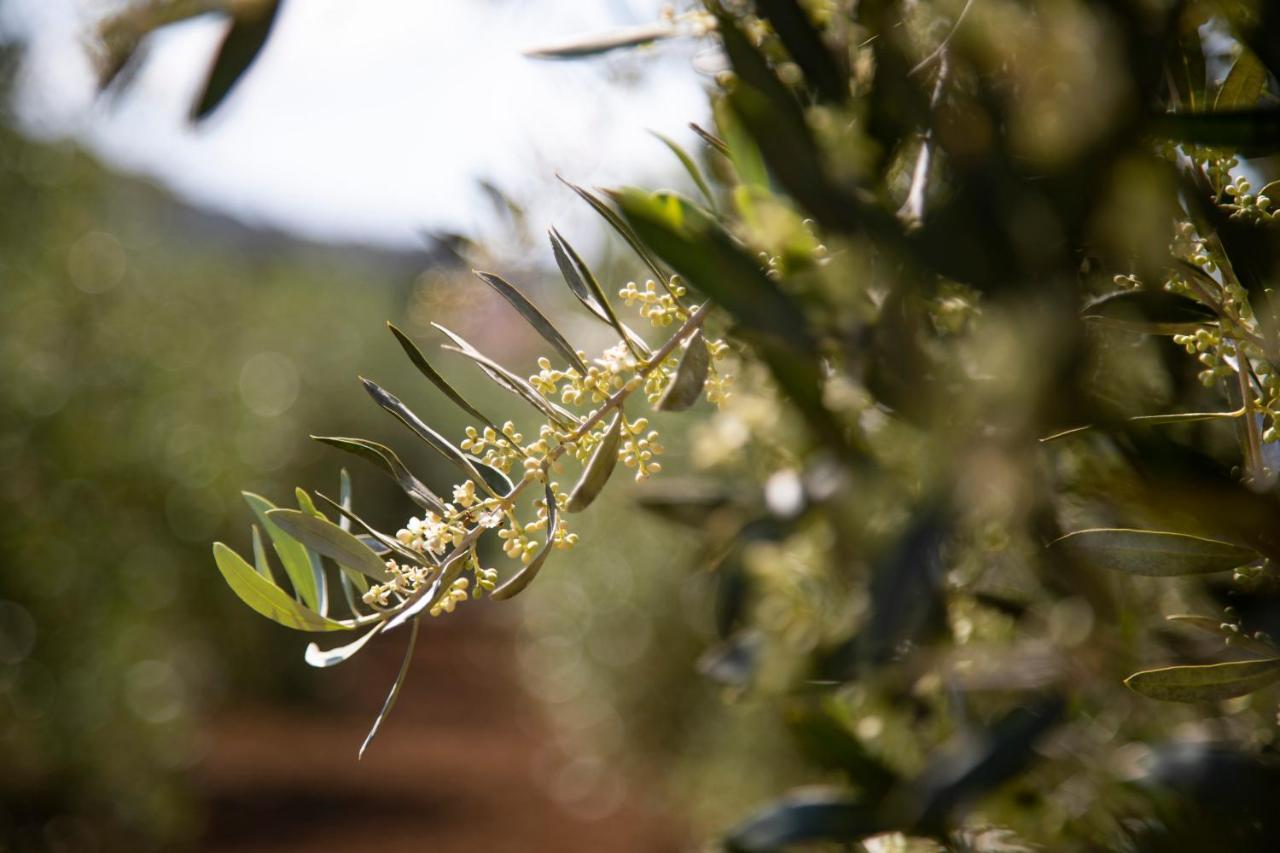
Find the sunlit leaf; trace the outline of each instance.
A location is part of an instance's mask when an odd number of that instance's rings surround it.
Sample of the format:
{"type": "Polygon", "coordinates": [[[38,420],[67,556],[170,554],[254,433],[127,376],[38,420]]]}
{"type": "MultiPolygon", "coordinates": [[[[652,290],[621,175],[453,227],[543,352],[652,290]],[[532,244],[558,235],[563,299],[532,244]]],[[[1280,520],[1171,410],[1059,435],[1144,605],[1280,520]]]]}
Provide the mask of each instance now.
{"type": "Polygon", "coordinates": [[[468,401],[438,372],[429,363],[422,352],[410,338],[389,321],[387,326],[412,362],[435,386],[464,411],[480,422],[497,430],[497,425],[478,410],[468,401]]]}
{"type": "Polygon", "coordinates": [[[274,585],[275,583],[258,525],[255,524],[251,526],[255,570],[274,585]]]}
{"type": "Polygon", "coordinates": [[[339,504],[321,493],[317,493],[320,498],[339,512],[341,521],[348,522],[353,521],[364,529],[371,541],[367,541],[361,536],[356,537],[357,541],[364,547],[378,555],[378,550],[372,547],[372,543],[378,544],[384,553],[394,552],[412,564],[423,564],[426,560],[424,554],[418,553],[401,544],[397,539],[374,528],[353,511],[339,504]]]}
{"type": "Polygon", "coordinates": [[[706,380],[710,363],[710,356],[702,332],[699,330],[689,339],[686,350],[679,363],[677,371],[656,406],[660,411],[683,411],[694,405],[700,396],[706,380]]]}
{"type": "Polygon", "coordinates": [[[192,111],[192,118],[197,121],[206,118],[220,105],[260,54],[275,23],[282,0],[257,0],[257,2],[244,2],[237,4],[230,26],[223,39],[192,111]]]}
{"type": "Polygon", "coordinates": [[[1191,535],[1161,531],[1122,529],[1089,529],[1071,533],[1051,543],[1051,547],[1063,550],[1074,560],[1087,565],[1137,575],[1165,577],[1223,572],[1254,562],[1259,556],[1252,549],[1231,543],[1191,535]]]}
{"type": "Polygon", "coordinates": [[[1205,702],[1222,700],[1249,694],[1280,680],[1280,658],[1202,665],[1173,666],[1138,672],[1126,679],[1125,684],[1134,691],[1150,698],[1166,701],[1189,702],[1205,702]]]}
{"type": "Polygon", "coordinates": [[[611,228],[623,238],[649,268],[656,280],[667,281],[667,275],[661,268],[650,250],[608,204],[593,193],[560,177],[562,182],[571,189],[600,215],[611,228]]]}
{"type": "Polygon", "coordinates": [[[322,650],[317,643],[310,643],[305,650],[304,659],[311,666],[318,668],[326,668],[334,666],[347,660],[358,652],[383,628],[383,624],[379,623],[370,630],[356,640],[348,644],[327,650],[322,650]]]}
{"type": "Polygon", "coordinates": [[[546,541],[536,554],[530,563],[521,567],[511,576],[491,591],[490,597],[497,600],[505,600],[513,597],[522,591],[533,581],[545,562],[554,546],[554,533],[557,529],[559,513],[554,495],[548,483],[545,488],[545,499],[547,503],[548,511],[546,531],[547,537],[546,541]]]}
{"type": "MultiPolygon", "coordinates": [[[[323,563],[319,555],[308,548],[307,553],[317,591],[318,603],[316,607],[317,611],[323,615],[329,615],[329,599],[327,577],[325,573],[323,563]]],[[[296,487],[295,493],[300,509],[304,512],[321,519],[327,521],[326,517],[318,510],[309,495],[302,488],[296,487]]]]}
{"type": "Polygon", "coordinates": [[[394,706],[407,675],[415,648],[419,627],[419,622],[414,620],[406,648],[405,654],[395,680],[385,701],[369,732],[363,742],[358,753],[358,759],[362,759],[365,752],[372,742],[387,716],[394,706]]]}
{"type": "Polygon", "coordinates": [[[313,439],[356,455],[374,464],[394,479],[412,500],[420,506],[439,512],[443,510],[443,501],[409,471],[393,450],[377,442],[358,438],[318,436],[312,435],[313,439]]]}
{"type": "Polygon", "coordinates": [[[1235,61],[1219,89],[1214,101],[1214,110],[1244,109],[1256,105],[1264,90],[1268,79],[1268,72],[1253,52],[1244,47],[1235,61]]]}
{"type": "Polygon", "coordinates": [[[658,40],[674,37],[678,34],[674,26],[666,21],[639,26],[614,30],[610,32],[577,37],[557,43],[523,51],[525,56],[542,59],[570,59],[594,56],[622,48],[629,48],[650,44],[658,40]]]}
{"type": "Polygon", "coordinates": [[[576,368],[581,375],[586,376],[587,368],[575,350],[542,312],[520,291],[500,276],[490,273],[473,269],[474,274],[502,296],[567,362],[571,367],[576,368]]]}
{"type": "Polygon", "coordinates": [[[606,484],[617,463],[623,423],[623,418],[620,412],[615,418],[591,456],[571,494],[565,508],[566,512],[579,512],[591,504],[606,484]]]}
{"type": "Polygon", "coordinates": [[[296,630],[315,632],[349,630],[352,626],[323,616],[293,599],[285,592],[260,575],[232,549],[219,541],[213,545],[213,552],[218,569],[229,586],[244,603],[256,612],[277,623],[296,630]]]}
{"type": "Polygon", "coordinates": [[[653,135],[667,146],[677,158],[690,176],[708,204],[709,209],[713,211],[717,210],[717,204],[714,196],[701,171],[695,161],[680,145],[670,138],[655,131],[650,131],[653,135]]]}
{"type": "Polygon", "coordinates": [[[316,552],[336,561],[341,565],[358,571],[379,582],[385,582],[390,579],[382,560],[352,535],[331,522],[300,511],[281,509],[268,511],[268,517],[283,530],[316,552]]]}
{"type": "Polygon", "coordinates": [[[268,518],[267,512],[275,509],[275,505],[261,496],[248,492],[242,492],[243,496],[268,535],[298,598],[311,609],[318,609],[319,593],[316,587],[314,572],[305,546],[282,530],[268,518]]]}

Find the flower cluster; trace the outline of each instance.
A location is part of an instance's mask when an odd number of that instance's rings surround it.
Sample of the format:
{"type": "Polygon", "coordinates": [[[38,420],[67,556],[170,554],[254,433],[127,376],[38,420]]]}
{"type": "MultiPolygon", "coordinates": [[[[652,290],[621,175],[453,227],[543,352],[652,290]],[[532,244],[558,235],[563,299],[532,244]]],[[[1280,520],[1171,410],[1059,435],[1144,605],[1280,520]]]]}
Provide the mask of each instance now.
{"type": "Polygon", "coordinates": [[[630,282],[617,293],[627,306],[639,305],[639,314],[656,327],[664,327],[678,321],[682,322],[688,318],[688,313],[680,304],[678,300],[687,294],[687,289],[674,277],[667,293],[658,293],[657,284],[652,280],[645,281],[643,291],[634,282],[630,282]]]}

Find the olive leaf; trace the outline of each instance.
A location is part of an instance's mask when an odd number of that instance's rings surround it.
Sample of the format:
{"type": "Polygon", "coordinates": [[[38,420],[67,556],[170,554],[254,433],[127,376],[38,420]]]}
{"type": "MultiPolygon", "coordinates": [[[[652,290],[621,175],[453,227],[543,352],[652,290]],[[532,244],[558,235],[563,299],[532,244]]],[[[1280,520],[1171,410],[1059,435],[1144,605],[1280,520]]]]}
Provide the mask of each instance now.
{"type": "Polygon", "coordinates": [[[710,363],[710,355],[700,328],[688,341],[686,350],[680,361],[675,375],[655,407],[663,411],[682,411],[691,407],[698,399],[705,384],[710,363]]]}
{"type": "Polygon", "coordinates": [[[274,585],[274,579],[265,550],[258,525],[255,524],[251,526],[255,570],[274,585]]]}
{"type": "Polygon", "coordinates": [[[1229,642],[1232,646],[1262,655],[1272,655],[1276,653],[1276,648],[1242,633],[1232,630],[1220,620],[1198,615],[1188,614],[1177,614],[1164,617],[1167,621],[1191,626],[1205,632],[1213,634],[1229,642]]]}
{"type": "Polygon", "coordinates": [[[312,642],[307,647],[304,653],[304,660],[311,666],[318,668],[326,668],[334,666],[347,660],[361,650],[383,627],[383,623],[379,623],[356,640],[348,644],[327,650],[321,650],[317,643],[312,642]]]}
{"type": "MultiPolygon", "coordinates": [[[[329,609],[329,599],[327,577],[324,570],[324,566],[320,556],[308,547],[307,554],[316,583],[318,603],[316,609],[323,615],[328,615],[329,609]]],[[[308,514],[326,521],[328,520],[316,507],[309,495],[299,487],[295,487],[295,493],[300,509],[308,514]]]]}
{"type": "Polygon", "coordinates": [[[1169,335],[1193,332],[1207,323],[1217,322],[1217,317],[1211,309],[1188,297],[1163,291],[1132,290],[1108,294],[1086,305],[1082,312],[1083,319],[1102,322],[1144,333],[1169,335]]]}
{"type": "Polygon", "coordinates": [[[666,145],[677,158],[685,169],[708,204],[709,208],[713,211],[717,211],[717,204],[714,196],[701,171],[691,156],[677,143],[669,137],[655,131],[649,132],[666,145]]]}
{"type": "Polygon", "coordinates": [[[618,460],[618,453],[624,420],[621,411],[615,417],[584,469],[580,478],[570,494],[565,510],[572,513],[580,512],[592,503],[607,482],[618,460]]]}
{"type": "Polygon", "coordinates": [[[515,287],[498,275],[473,269],[474,274],[502,296],[565,360],[583,376],[587,374],[587,368],[576,351],[537,306],[515,287]]]}
{"type": "Polygon", "coordinates": [[[1209,113],[1170,113],[1155,115],[1150,122],[1150,129],[1153,134],[1182,142],[1218,147],[1225,147],[1248,150],[1250,156],[1260,156],[1280,150],[1280,109],[1233,109],[1209,113]]]}
{"type": "Polygon", "coordinates": [[[512,576],[491,591],[490,597],[497,600],[505,600],[513,597],[522,591],[533,581],[548,557],[554,545],[554,536],[558,523],[558,508],[550,484],[545,486],[545,498],[548,510],[546,531],[547,539],[529,564],[522,567],[512,576]]]}
{"type": "Polygon", "coordinates": [[[565,41],[523,51],[526,57],[541,59],[569,59],[593,56],[622,48],[627,48],[650,44],[656,41],[677,36],[679,31],[669,22],[657,22],[651,24],[619,29],[610,32],[573,38],[565,41]]]}
{"type": "Polygon", "coordinates": [[[758,11],[771,25],[793,60],[803,72],[806,79],[824,100],[837,103],[845,101],[849,98],[849,76],[823,41],[805,9],[797,0],[757,0],[758,11]]]}
{"type": "Polygon", "coordinates": [[[633,249],[650,270],[657,281],[667,281],[668,277],[659,265],[657,259],[646,244],[618,214],[597,195],[560,177],[562,181],[590,206],[633,249]]]}
{"type": "Polygon", "coordinates": [[[324,616],[296,601],[279,587],[269,581],[252,568],[233,550],[220,541],[213,544],[215,562],[226,583],[239,598],[254,611],[279,624],[296,630],[313,632],[347,630],[354,626],[324,616]]]}
{"type": "Polygon", "coordinates": [[[444,349],[456,352],[472,360],[498,385],[518,396],[562,426],[576,425],[577,421],[573,414],[545,398],[524,379],[481,353],[466,341],[442,325],[433,323],[434,326],[453,340],[456,346],[445,346],[444,349]]]}
{"type": "MultiPolygon", "coordinates": [[[[322,493],[317,493],[320,498],[339,512],[340,516],[340,528],[343,523],[348,524],[352,521],[364,528],[370,538],[389,553],[394,552],[412,563],[419,564],[423,563],[424,554],[416,552],[406,547],[393,537],[375,529],[352,510],[334,501],[322,493]]],[[[370,543],[360,537],[356,537],[360,544],[376,554],[377,552],[370,543]]]]}
{"type": "Polygon", "coordinates": [[[270,34],[279,12],[282,0],[257,0],[257,2],[243,2],[236,5],[230,28],[226,32],[192,111],[192,119],[198,121],[207,117],[218,108],[260,54],[270,34]]]}
{"type": "Polygon", "coordinates": [[[598,318],[613,328],[637,357],[645,357],[649,351],[646,343],[633,331],[620,321],[594,275],[572,246],[562,237],[556,229],[552,228],[550,234],[554,257],[567,284],[575,296],[598,318]]]}
{"type": "Polygon", "coordinates": [[[1233,64],[1215,96],[1214,110],[1226,110],[1252,107],[1257,103],[1265,88],[1267,82],[1268,72],[1255,54],[1242,46],[1242,51],[1233,64]]]}
{"type": "Polygon", "coordinates": [[[1280,658],[1214,664],[1173,666],[1137,672],[1123,682],[1132,690],[1147,697],[1164,701],[1193,702],[1206,702],[1227,699],[1252,693],[1280,679],[1280,658]]]}
{"type": "Polygon", "coordinates": [[[353,536],[336,525],[322,518],[299,511],[275,508],[267,513],[270,520],[311,549],[334,560],[341,565],[358,571],[379,582],[385,582],[390,579],[384,564],[372,551],[353,536]]]}
{"type": "Polygon", "coordinates": [[[498,430],[496,424],[478,410],[458,392],[453,387],[446,379],[431,366],[422,352],[408,336],[388,321],[387,327],[400,344],[412,363],[443,393],[464,411],[482,423],[498,430]]]}
{"type": "Polygon", "coordinates": [[[376,465],[395,480],[410,498],[421,507],[441,512],[444,502],[410,472],[393,450],[377,442],[357,438],[311,435],[312,439],[351,453],[376,465]]]}
{"type": "Polygon", "coordinates": [[[279,528],[266,514],[277,507],[268,500],[254,493],[242,492],[243,496],[268,535],[298,598],[311,609],[318,609],[320,600],[317,578],[305,546],[279,528]]]}
{"type": "Polygon", "coordinates": [[[395,680],[385,701],[369,732],[363,742],[358,753],[358,760],[363,758],[365,752],[372,742],[385,719],[394,706],[401,688],[407,676],[416,644],[420,622],[414,620],[403,659],[395,680]]]}
{"type": "Polygon", "coordinates": [[[500,496],[493,492],[488,483],[462,451],[425,423],[403,403],[396,397],[370,380],[361,377],[361,381],[369,394],[380,406],[398,419],[403,424],[442,456],[453,464],[465,475],[495,497],[500,496]]]}
{"type": "Polygon", "coordinates": [[[1088,529],[1067,534],[1051,543],[1050,547],[1064,551],[1074,560],[1093,566],[1135,575],[1165,577],[1204,574],[1227,571],[1251,563],[1260,557],[1253,549],[1231,543],[1185,534],[1161,531],[1122,529],[1088,529]]]}

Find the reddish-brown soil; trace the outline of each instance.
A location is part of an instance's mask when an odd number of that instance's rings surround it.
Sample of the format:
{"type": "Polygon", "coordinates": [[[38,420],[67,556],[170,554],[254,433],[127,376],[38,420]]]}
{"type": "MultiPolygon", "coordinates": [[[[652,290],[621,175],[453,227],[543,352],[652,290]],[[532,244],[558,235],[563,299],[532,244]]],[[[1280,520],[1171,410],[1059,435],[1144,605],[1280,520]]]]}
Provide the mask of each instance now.
{"type": "Polygon", "coordinates": [[[355,753],[397,670],[403,650],[404,632],[367,647],[359,658],[317,676],[338,679],[338,701],[320,710],[248,708],[222,714],[209,731],[209,751],[197,774],[210,812],[201,849],[213,851],[379,851],[430,851],[434,853],[527,851],[675,851],[683,846],[676,822],[658,813],[635,779],[629,779],[626,802],[605,816],[587,820],[564,807],[538,782],[550,753],[548,728],[537,703],[519,688],[512,652],[512,631],[499,621],[460,614],[424,624],[413,667],[398,703],[362,762],[355,753]]]}

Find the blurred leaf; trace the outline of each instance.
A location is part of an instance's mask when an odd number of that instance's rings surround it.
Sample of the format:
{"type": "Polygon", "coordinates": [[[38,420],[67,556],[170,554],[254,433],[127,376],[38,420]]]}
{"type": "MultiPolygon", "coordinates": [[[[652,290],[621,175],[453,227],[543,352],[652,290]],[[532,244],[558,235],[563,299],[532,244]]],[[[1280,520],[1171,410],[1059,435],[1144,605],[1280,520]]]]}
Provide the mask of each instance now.
{"type": "Polygon", "coordinates": [[[1221,620],[1203,616],[1188,614],[1176,614],[1165,617],[1167,621],[1188,625],[1228,641],[1229,645],[1261,655],[1274,655],[1277,651],[1275,647],[1255,639],[1237,630],[1230,630],[1221,620]]]}
{"type": "Polygon", "coordinates": [[[610,32],[578,37],[558,43],[524,51],[526,57],[542,59],[570,59],[594,56],[622,48],[627,48],[650,44],[656,41],[673,37],[678,34],[674,26],[666,21],[634,27],[619,29],[610,32]]]}
{"type": "Polygon", "coordinates": [[[649,351],[647,346],[637,334],[621,323],[593,273],[573,248],[553,227],[550,234],[554,257],[568,286],[574,294],[593,314],[613,328],[637,357],[643,358],[649,351]]]}
{"type": "Polygon", "coordinates": [[[414,433],[442,456],[453,464],[465,475],[492,494],[488,483],[461,451],[450,442],[426,424],[397,398],[370,380],[361,378],[362,383],[372,398],[385,410],[392,414],[414,433]]]}
{"type": "Polygon", "coordinates": [[[268,516],[268,512],[275,509],[275,505],[261,496],[243,491],[243,496],[269,536],[298,598],[311,609],[318,609],[319,597],[312,565],[304,545],[280,529],[268,516]]]}
{"type": "Polygon", "coordinates": [[[606,484],[618,461],[618,449],[620,444],[623,424],[623,415],[619,411],[586,465],[565,506],[565,510],[572,513],[582,511],[591,504],[606,484]]]}
{"type": "Polygon", "coordinates": [[[198,121],[204,119],[217,109],[259,55],[269,36],[283,0],[258,0],[258,2],[236,4],[230,27],[222,41],[192,112],[192,119],[198,121]]]}
{"type": "Polygon", "coordinates": [[[779,850],[791,844],[818,842],[854,842],[887,829],[873,811],[845,792],[820,789],[795,791],[760,811],[731,831],[725,840],[725,847],[732,853],[762,853],[779,850]]]}
{"type": "Polygon", "coordinates": [[[742,185],[767,191],[769,187],[768,172],[759,148],[738,117],[731,109],[727,100],[721,99],[713,102],[713,112],[717,129],[723,138],[727,157],[732,165],[739,181],[742,185]]]}
{"type": "Polygon", "coordinates": [[[457,352],[475,362],[487,376],[500,386],[519,397],[563,427],[575,426],[577,421],[574,415],[546,398],[530,385],[526,380],[480,352],[465,340],[442,325],[435,323],[431,324],[448,336],[457,346],[445,346],[444,349],[457,352]]]}
{"type": "Polygon", "coordinates": [[[728,687],[745,687],[751,680],[755,672],[763,639],[757,631],[747,630],[733,635],[726,640],[706,650],[697,660],[697,669],[700,674],[718,684],[728,687]]]}
{"type": "Polygon", "coordinates": [[[679,160],[707,202],[709,209],[714,211],[718,208],[714,195],[693,158],[677,143],[669,137],[655,131],[649,132],[666,145],[679,160]]]}
{"type": "Polygon", "coordinates": [[[390,579],[383,562],[375,554],[352,535],[331,522],[300,511],[281,509],[268,511],[268,517],[282,529],[316,552],[334,560],[341,565],[356,570],[381,583],[390,579]]]}
{"type": "Polygon", "coordinates": [[[361,650],[383,627],[383,623],[378,623],[358,639],[348,644],[327,650],[321,650],[317,643],[310,643],[305,650],[304,659],[310,666],[318,668],[326,668],[334,666],[347,660],[361,650]]]}
{"type": "Polygon", "coordinates": [[[315,632],[349,630],[352,626],[327,618],[297,602],[281,589],[264,578],[252,568],[233,550],[220,541],[213,545],[214,558],[220,572],[228,585],[243,602],[256,612],[277,623],[296,630],[315,632]]]}
{"type": "Polygon", "coordinates": [[[732,505],[732,494],[722,485],[714,481],[667,478],[650,482],[634,489],[634,500],[642,508],[669,521],[692,527],[701,530],[705,528],[710,518],[718,512],[732,505]]]}
{"type": "Polygon", "coordinates": [[[806,79],[825,101],[840,103],[849,99],[849,76],[840,66],[835,54],[825,44],[806,11],[797,0],[756,0],[757,10],[768,20],[794,62],[801,68],[806,79]]]}
{"type": "Polygon", "coordinates": [[[593,193],[560,177],[561,182],[571,189],[600,215],[613,230],[621,236],[649,268],[656,280],[662,282],[668,281],[668,277],[658,264],[656,259],[645,245],[609,205],[593,193]]]}
{"type": "Polygon", "coordinates": [[[1251,158],[1280,151],[1280,110],[1237,109],[1208,113],[1173,113],[1156,115],[1151,120],[1150,129],[1153,134],[1186,143],[1246,150],[1251,158]]]}
{"type": "Polygon", "coordinates": [[[675,375],[661,398],[656,405],[657,409],[664,411],[683,411],[694,405],[700,396],[707,377],[710,360],[710,354],[700,328],[688,341],[686,350],[680,361],[675,375]]]}
{"type": "Polygon", "coordinates": [[[1217,322],[1217,316],[1210,308],[1190,298],[1165,291],[1133,290],[1109,294],[1088,304],[1081,313],[1084,319],[1105,322],[1144,333],[1169,335],[1193,332],[1207,323],[1217,322]]]}
{"type": "Polygon", "coordinates": [[[473,269],[474,274],[502,296],[565,360],[583,376],[587,375],[587,368],[575,350],[559,331],[535,305],[516,288],[498,275],[473,269]]]}
{"type": "Polygon", "coordinates": [[[916,511],[914,519],[874,568],[870,586],[870,616],[862,641],[862,656],[867,661],[876,665],[888,662],[906,641],[916,641],[937,622],[942,611],[946,568],[942,556],[942,549],[949,534],[950,525],[943,513],[936,507],[916,511]]]}
{"type": "Polygon", "coordinates": [[[554,534],[557,528],[559,515],[554,495],[548,482],[545,488],[545,498],[548,509],[548,514],[546,530],[548,538],[529,564],[522,567],[491,591],[490,598],[498,600],[505,600],[513,597],[525,589],[535,578],[554,546],[554,534]]]}
{"type": "Polygon", "coordinates": [[[1180,6],[1176,28],[1176,39],[1172,41],[1173,57],[1168,61],[1173,84],[1182,104],[1187,110],[1195,111],[1207,108],[1206,89],[1206,72],[1202,39],[1199,30],[1209,17],[1198,3],[1187,3],[1180,6]]]}
{"type": "Polygon", "coordinates": [[[480,422],[500,432],[496,424],[480,412],[454,389],[452,385],[431,366],[421,351],[411,339],[388,321],[387,326],[399,343],[413,364],[443,393],[464,411],[480,422]]]}
{"type": "Polygon", "coordinates": [[[850,728],[852,721],[840,719],[850,713],[837,700],[827,699],[822,701],[796,701],[787,709],[786,722],[800,749],[810,760],[824,769],[843,771],[867,804],[878,802],[898,780],[897,774],[879,759],[871,754],[850,728]]]}
{"type": "Polygon", "coordinates": [[[1252,693],[1280,679],[1280,658],[1202,665],[1173,666],[1138,672],[1125,679],[1125,684],[1134,691],[1147,697],[1164,701],[1191,702],[1207,702],[1227,699],[1252,693]]]}
{"type": "Polygon", "coordinates": [[[372,742],[387,716],[394,706],[407,675],[411,662],[416,643],[420,623],[414,619],[403,659],[395,680],[385,701],[369,732],[363,742],[358,753],[358,760],[363,758],[365,752],[372,742]]]}
{"type": "Polygon", "coordinates": [[[1267,71],[1254,53],[1243,46],[1242,51],[1233,64],[1217,93],[1214,103],[1215,111],[1250,108],[1256,105],[1266,86],[1268,75],[1267,71]]]}
{"type": "Polygon", "coordinates": [[[1251,549],[1227,542],[1171,532],[1123,529],[1090,529],[1070,533],[1051,543],[1050,547],[1064,550],[1076,561],[1087,565],[1136,575],[1165,577],[1203,574],[1227,571],[1256,561],[1260,556],[1251,549]]]}
{"type": "Polygon", "coordinates": [[[394,479],[411,499],[421,507],[439,512],[443,511],[443,501],[411,473],[395,453],[389,448],[379,443],[363,439],[354,438],[313,436],[313,439],[356,455],[376,465],[394,479]]]}

